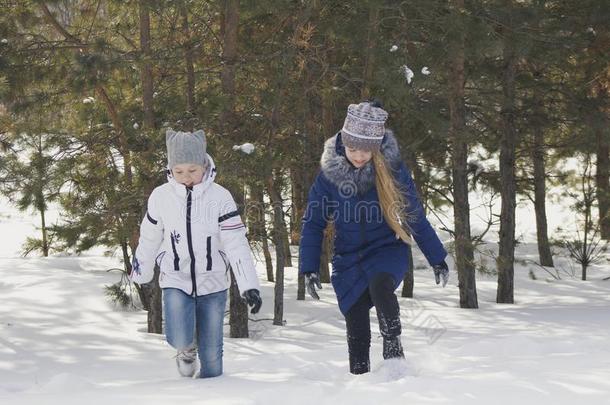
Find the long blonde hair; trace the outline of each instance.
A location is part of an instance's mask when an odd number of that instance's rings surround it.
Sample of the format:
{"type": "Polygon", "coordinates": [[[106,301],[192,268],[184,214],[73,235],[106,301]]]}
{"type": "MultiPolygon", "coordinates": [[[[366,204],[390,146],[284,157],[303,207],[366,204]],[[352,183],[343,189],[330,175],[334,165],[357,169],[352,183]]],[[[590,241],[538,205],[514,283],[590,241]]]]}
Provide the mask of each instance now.
{"type": "Polygon", "coordinates": [[[379,197],[379,201],[384,218],[390,227],[403,242],[410,245],[413,243],[411,235],[412,233],[409,229],[406,219],[407,215],[407,202],[403,193],[401,192],[400,187],[391,173],[385,158],[379,151],[374,151],[372,158],[375,169],[375,179],[376,187],[379,197]]]}

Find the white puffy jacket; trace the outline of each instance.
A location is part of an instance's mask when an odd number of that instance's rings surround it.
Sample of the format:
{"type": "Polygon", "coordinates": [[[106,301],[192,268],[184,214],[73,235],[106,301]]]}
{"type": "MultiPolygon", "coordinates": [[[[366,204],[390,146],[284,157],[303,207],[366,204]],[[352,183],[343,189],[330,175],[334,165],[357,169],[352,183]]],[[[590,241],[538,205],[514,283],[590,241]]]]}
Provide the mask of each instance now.
{"type": "Polygon", "coordinates": [[[139,284],[150,282],[153,278],[155,261],[160,266],[160,288],[178,288],[190,295],[200,296],[224,290],[230,286],[229,263],[232,268],[241,294],[250,289],[260,289],[259,283],[252,254],[246,236],[246,228],[242,221],[230,192],[214,182],[216,171],[212,158],[208,155],[210,166],[201,183],[193,186],[191,191],[170,177],[166,183],[154,189],[148,200],[147,212],[140,226],[140,236],[133,263],[130,279],[139,284]]]}

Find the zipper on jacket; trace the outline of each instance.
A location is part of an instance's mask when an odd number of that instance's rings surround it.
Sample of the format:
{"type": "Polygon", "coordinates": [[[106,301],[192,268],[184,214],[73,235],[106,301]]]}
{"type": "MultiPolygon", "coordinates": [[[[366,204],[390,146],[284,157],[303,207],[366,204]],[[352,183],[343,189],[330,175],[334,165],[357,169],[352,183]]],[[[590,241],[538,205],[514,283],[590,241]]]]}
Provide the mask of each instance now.
{"type": "Polygon", "coordinates": [[[192,283],[192,294],[195,298],[197,295],[197,287],[195,271],[195,257],[192,243],[191,226],[191,216],[192,194],[192,187],[187,187],[187,202],[186,221],[187,241],[188,249],[190,257],[190,268],[192,283]]]}

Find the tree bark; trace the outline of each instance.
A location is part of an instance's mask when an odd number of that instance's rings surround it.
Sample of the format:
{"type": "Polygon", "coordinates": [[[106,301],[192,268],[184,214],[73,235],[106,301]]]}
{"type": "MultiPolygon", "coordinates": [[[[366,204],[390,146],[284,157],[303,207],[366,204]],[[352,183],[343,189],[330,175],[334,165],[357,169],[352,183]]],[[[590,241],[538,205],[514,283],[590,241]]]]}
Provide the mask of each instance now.
{"type": "Polygon", "coordinates": [[[290,246],[290,241],[288,228],[285,220],[284,218],[283,225],[283,234],[282,232],[283,239],[283,243],[285,262],[285,266],[289,267],[293,267],[292,256],[292,254],[290,246]]]}
{"type": "Polygon", "coordinates": [[[451,36],[450,45],[449,83],[450,138],[453,146],[452,165],[455,235],[456,265],[457,269],[461,308],[478,308],[473,246],[471,237],[467,163],[468,157],[468,141],[465,123],[465,75],[464,71],[465,59],[465,51],[464,24],[461,16],[464,6],[464,0],[454,0],[452,10],[456,19],[459,19],[459,34],[451,36]]]}
{"type": "Polygon", "coordinates": [[[44,209],[40,209],[41,222],[42,242],[43,255],[44,257],[48,257],[49,253],[49,249],[46,224],[45,214],[45,210],[44,209]]]}
{"type": "Polygon", "coordinates": [[[143,126],[145,130],[150,131],[154,128],[153,88],[152,57],[150,39],[150,19],[149,0],[139,0],[139,26],[140,30],[141,64],[141,71],[140,75],[142,84],[142,92],[143,114],[144,117],[143,126]]]}
{"type": "Polygon", "coordinates": [[[374,55],[375,47],[375,40],[378,36],[379,16],[379,8],[376,2],[369,2],[369,24],[367,36],[365,63],[363,75],[363,84],[361,94],[361,98],[365,100],[371,97],[371,90],[374,68],[375,59],[374,55]]]}
{"type": "Polygon", "coordinates": [[[514,303],[514,266],[515,232],[516,185],[515,172],[515,158],[516,140],[515,111],[516,107],[515,98],[515,82],[517,58],[511,23],[509,20],[501,30],[503,45],[503,72],[502,83],[503,97],[501,113],[502,117],[502,132],[500,150],[501,205],[499,253],[497,260],[498,280],[496,303],[514,303]]]}
{"type": "MultiPolygon", "coordinates": [[[[141,54],[140,78],[142,87],[143,129],[149,136],[152,136],[155,124],[154,119],[153,94],[153,83],[152,56],[150,40],[150,13],[148,0],[139,0],[139,7],[140,50],[141,54]]],[[[148,313],[148,321],[149,333],[162,333],[162,294],[161,289],[158,283],[159,275],[159,269],[155,269],[155,277],[148,298],[151,303],[148,313]]],[[[152,189],[152,184],[146,188],[152,189]]]]}
{"type": "MultiPolygon", "coordinates": [[[[221,126],[225,136],[229,142],[238,142],[236,130],[237,126],[237,118],[235,115],[235,102],[236,96],[235,77],[236,65],[238,54],[239,4],[239,0],[224,0],[221,21],[221,34],[223,45],[223,52],[222,57],[223,67],[221,73],[221,89],[226,101],[220,118],[221,126]]],[[[232,283],[231,288],[231,312],[230,321],[231,337],[247,337],[248,329],[247,323],[248,319],[247,306],[243,303],[238,291],[236,283],[232,283]]],[[[241,200],[241,207],[244,207],[240,192],[235,194],[234,190],[230,190],[235,198],[241,200]]]]}
{"type": "MultiPolygon", "coordinates": [[[[284,261],[284,266],[292,267],[292,254],[290,249],[289,238],[289,234],[287,225],[284,213],[283,204],[283,199],[281,194],[282,190],[282,186],[284,183],[284,176],[280,171],[276,171],[274,175],[275,194],[276,201],[283,214],[279,219],[280,228],[278,228],[280,235],[282,239],[282,244],[276,246],[276,250],[278,246],[280,246],[283,250],[282,254],[284,261]]],[[[276,206],[274,206],[273,208],[275,213],[276,206]]]]}
{"type": "Polygon", "coordinates": [[[291,245],[299,245],[300,241],[301,225],[301,221],[304,214],[305,206],[307,197],[304,193],[303,178],[303,169],[294,164],[290,171],[291,176],[292,198],[291,225],[291,245]]]}
{"type": "MultiPolygon", "coordinates": [[[[231,277],[231,285],[229,290],[230,306],[230,314],[229,318],[230,330],[230,338],[245,338],[249,337],[248,320],[248,310],[247,305],[244,300],[240,295],[239,289],[234,277],[232,268],[230,269],[231,277]]],[[[245,204],[243,194],[235,184],[227,183],[225,186],[233,196],[239,211],[243,211],[245,204]]]]}
{"type": "Polygon", "coordinates": [[[284,326],[283,316],[284,298],[283,299],[284,289],[284,274],[285,260],[284,256],[285,250],[284,245],[284,233],[281,227],[285,227],[283,217],[284,215],[281,196],[279,191],[281,188],[279,183],[282,180],[276,171],[275,176],[269,176],[267,183],[267,187],[273,210],[273,239],[275,244],[276,258],[276,274],[274,292],[274,314],[273,325],[284,326]]]}
{"type": "Polygon", "coordinates": [[[230,338],[249,338],[248,319],[248,309],[245,300],[240,296],[238,287],[232,269],[230,272],[231,282],[231,286],[229,290],[230,300],[229,318],[230,332],[230,338]]]}
{"type": "Polygon", "coordinates": [[[544,135],[541,128],[535,128],[534,143],[532,154],[532,158],[534,169],[534,201],[536,218],[537,234],[537,242],[539,255],[540,265],[550,267],[554,267],[553,259],[548,238],[548,231],[546,211],[545,205],[546,201],[546,197],[545,180],[546,176],[545,169],[545,156],[544,135]]]}
{"type": "Polygon", "coordinates": [[[252,196],[252,200],[256,204],[254,209],[250,210],[252,214],[251,223],[252,221],[251,232],[255,239],[261,242],[266,265],[267,280],[274,283],[273,265],[268,242],[268,235],[266,230],[265,207],[263,189],[257,185],[252,185],[250,188],[252,196]]]}
{"type": "Polygon", "coordinates": [[[145,290],[145,294],[149,302],[147,317],[147,325],[148,333],[163,334],[162,325],[162,321],[163,317],[161,307],[162,309],[162,291],[159,287],[159,279],[160,271],[159,267],[155,264],[153,280],[145,290]]]}
{"type": "Polygon", "coordinates": [[[265,229],[262,241],[262,247],[265,260],[266,266],[267,281],[271,282],[275,282],[273,266],[272,257],[270,252],[268,235],[265,229]]]}
{"type": "Polygon", "coordinates": [[[305,295],[306,291],[305,284],[305,280],[303,275],[299,273],[298,276],[297,295],[297,300],[305,300],[305,295]]]}
{"type": "MultiPolygon", "coordinates": [[[[234,281],[233,268],[230,269],[232,280],[229,293],[230,303],[230,314],[229,318],[230,330],[230,338],[244,338],[248,337],[248,309],[246,304],[240,295],[237,283],[234,281]]],[[[242,193],[238,184],[226,182],[224,185],[233,197],[240,213],[244,211],[245,204],[243,192],[242,193]]]]}
{"type": "Polygon", "coordinates": [[[604,126],[596,127],[597,155],[596,170],[596,182],[599,216],[600,235],[602,239],[610,240],[610,134],[607,133],[608,128],[604,126]]]}
{"type": "Polygon", "coordinates": [[[333,242],[335,229],[333,224],[329,223],[324,232],[324,234],[320,264],[320,279],[321,283],[330,283],[330,275],[331,271],[329,262],[331,261],[333,254],[333,242]]]}
{"type": "MultiPolygon", "coordinates": [[[[193,42],[190,31],[187,6],[183,0],[180,4],[180,11],[182,22],[182,26],[184,45],[184,54],[186,70],[186,110],[189,116],[193,115],[195,111],[195,82],[194,59],[194,55],[193,42]]],[[[192,123],[188,129],[189,130],[193,130],[192,123]]]]}
{"type": "MultiPolygon", "coordinates": [[[[46,226],[46,201],[42,181],[36,191],[39,193],[36,202],[37,207],[40,214],[43,257],[48,257],[49,253],[48,232],[46,226]]],[[[44,179],[46,170],[43,157],[43,148],[42,135],[38,135],[36,168],[37,173],[36,174],[40,180],[44,179]]]]}
{"type": "Polygon", "coordinates": [[[238,58],[238,37],[239,15],[239,0],[224,0],[224,9],[221,27],[223,42],[223,52],[222,56],[223,68],[221,72],[221,85],[223,94],[226,100],[225,107],[221,115],[221,121],[223,124],[226,136],[235,141],[235,132],[237,125],[235,114],[235,107],[236,91],[235,78],[236,66],[238,58]]]}

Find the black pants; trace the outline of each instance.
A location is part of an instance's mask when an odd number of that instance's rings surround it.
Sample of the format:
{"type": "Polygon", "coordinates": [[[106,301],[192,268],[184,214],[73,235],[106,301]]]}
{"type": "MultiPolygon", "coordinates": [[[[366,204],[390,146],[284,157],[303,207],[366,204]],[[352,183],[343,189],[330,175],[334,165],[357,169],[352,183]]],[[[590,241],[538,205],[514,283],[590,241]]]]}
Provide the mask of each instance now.
{"type": "Polygon", "coordinates": [[[388,273],[378,273],[370,282],[369,287],[349,310],[345,316],[347,333],[350,369],[351,374],[361,374],[370,371],[370,354],[371,333],[369,312],[373,305],[376,309],[381,334],[384,339],[384,358],[403,357],[400,341],[401,328],[399,303],[395,294],[395,282],[393,276],[388,273]]]}

